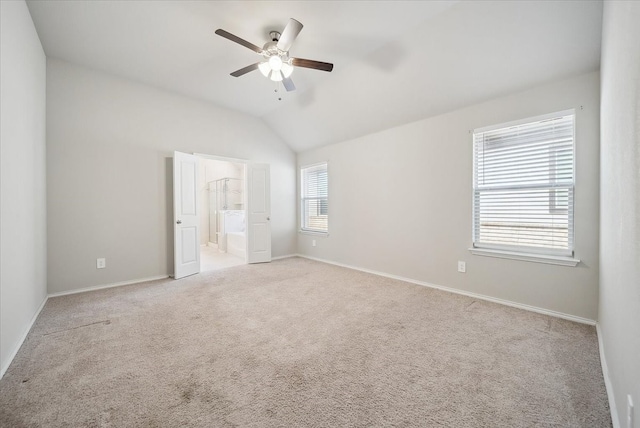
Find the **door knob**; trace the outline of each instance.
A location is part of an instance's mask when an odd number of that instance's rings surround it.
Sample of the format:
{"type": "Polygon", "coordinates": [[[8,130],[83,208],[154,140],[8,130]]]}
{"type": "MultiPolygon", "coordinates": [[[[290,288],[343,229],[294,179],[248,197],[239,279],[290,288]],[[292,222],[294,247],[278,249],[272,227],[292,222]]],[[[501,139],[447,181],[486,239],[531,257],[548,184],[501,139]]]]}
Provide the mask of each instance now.
{"type": "Polygon", "coordinates": [[[270,221],[270,217],[267,217],[266,220],[270,221]]]}
{"type": "Polygon", "coordinates": [[[182,224],[182,221],[181,220],[177,220],[177,224],[182,224]]]}

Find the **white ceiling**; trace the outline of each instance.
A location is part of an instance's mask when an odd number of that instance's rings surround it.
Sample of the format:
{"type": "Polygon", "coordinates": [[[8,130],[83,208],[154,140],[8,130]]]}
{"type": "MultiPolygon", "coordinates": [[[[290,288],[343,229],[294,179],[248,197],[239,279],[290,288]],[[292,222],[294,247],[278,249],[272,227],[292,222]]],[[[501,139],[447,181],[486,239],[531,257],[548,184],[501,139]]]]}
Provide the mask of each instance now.
{"type": "Polygon", "coordinates": [[[296,151],[344,140],[441,113],[552,80],[599,69],[602,9],[601,1],[509,1],[482,2],[390,1],[222,1],[27,1],[46,55],[208,101],[261,118],[296,151]],[[279,102],[272,83],[256,71],[236,79],[228,74],[260,59],[250,50],[214,34],[219,27],[260,46],[267,41],[269,30],[281,30],[291,17],[305,24],[290,52],[293,56],[335,63],[333,73],[297,68],[292,76],[298,90],[284,94],[279,102]]]}

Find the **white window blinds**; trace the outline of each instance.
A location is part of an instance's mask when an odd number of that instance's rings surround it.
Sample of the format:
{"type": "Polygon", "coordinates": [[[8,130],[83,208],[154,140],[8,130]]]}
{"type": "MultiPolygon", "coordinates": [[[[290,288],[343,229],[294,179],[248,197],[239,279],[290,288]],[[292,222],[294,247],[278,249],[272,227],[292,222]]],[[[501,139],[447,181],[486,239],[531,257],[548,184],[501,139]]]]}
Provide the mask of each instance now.
{"type": "Polygon", "coordinates": [[[303,168],[301,170],[301,229],[306,231],[319,232],[328,232],[328,184],[327,163],[323,163],[303,168]]]}
{"type": "Polygon", "coordinates": [[[473,212],[473,237],[474,247],[488,248],[555,255],[573,255],[574,135],[574,113],[570,111],[531,120],[515,126],[503,126],[474,131],[474,189],[473,212]]]}

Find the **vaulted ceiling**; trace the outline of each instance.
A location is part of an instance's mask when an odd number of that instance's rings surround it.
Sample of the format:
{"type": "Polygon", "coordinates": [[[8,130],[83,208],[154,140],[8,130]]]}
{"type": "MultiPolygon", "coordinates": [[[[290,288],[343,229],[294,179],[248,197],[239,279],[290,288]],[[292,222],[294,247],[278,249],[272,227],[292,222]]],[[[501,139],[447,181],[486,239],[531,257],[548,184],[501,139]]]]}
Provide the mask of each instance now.
{"type": "Polygon", "coordinates": [[[536,85],[599,68],[602,12],[601,1],[406,1],[104,1],[27,1],[46,55],[200,99],[261,118],[296,152],[345,140],[448,111],[536,85]],[[297,91],[274,93],[275,84],[256,71],[235,79],[228,74],[260,59],[250,50],[213,34],[220,27],[261,47],[268,39],[269,30],[281,31],[291,17],[305,24],[290,52],[293,56],[330,62],[335,64],[333,73],[297,68],[292,75],[297,91]]]}

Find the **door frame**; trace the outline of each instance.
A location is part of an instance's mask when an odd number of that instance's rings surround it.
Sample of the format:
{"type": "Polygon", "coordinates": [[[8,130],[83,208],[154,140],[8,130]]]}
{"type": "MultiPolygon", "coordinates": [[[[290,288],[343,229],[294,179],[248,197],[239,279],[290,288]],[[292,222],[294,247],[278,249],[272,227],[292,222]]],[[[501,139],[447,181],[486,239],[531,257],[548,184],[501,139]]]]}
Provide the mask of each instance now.
{"type": "MultiPolygon", "coordinates": [[[[251,162],[250,160],[237,158],[227,157],[215,155],[200,153],[193,153],[196,157],[207,159],[235,163],[240,163],[245,165],[243,176],[243,206],[245,207],[245,211],[248,204],[248,169],[251,162]]],[[[245,257],[244,264],[248,264],[248,256],[249,228],[245,228],[245,257]]]]}

